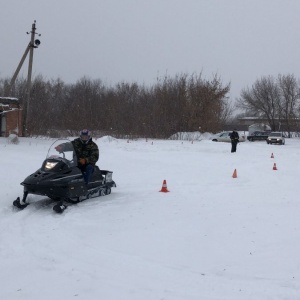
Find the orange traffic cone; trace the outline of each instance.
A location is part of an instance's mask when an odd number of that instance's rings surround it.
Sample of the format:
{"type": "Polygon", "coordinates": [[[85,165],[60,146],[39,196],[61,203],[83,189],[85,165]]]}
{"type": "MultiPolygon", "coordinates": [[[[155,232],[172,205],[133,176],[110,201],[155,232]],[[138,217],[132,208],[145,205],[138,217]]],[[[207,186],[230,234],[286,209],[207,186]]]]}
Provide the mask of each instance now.
{"type": "Polygon", "coordinates": [[[271,158],[274,158],[273,152],[271,155],[271,158]]]}
{"type": "Polygon", "coordinates": [[[166,179],[165,181],[164,179],[162,187],[160,191],[160,192],[164,192],[165,193],[170,191],[167,189],[166,179]]]}
{"type": "Polygon", "coordinates": [[[233,178],[237,178],[237,173],[236,169],[235,169],[232,176],[233,178]]]}
{"type": "Polygon", "coordinates": [[[273,170],[277,170],[276,163],[274,163],[273,168],[273,170]]]}

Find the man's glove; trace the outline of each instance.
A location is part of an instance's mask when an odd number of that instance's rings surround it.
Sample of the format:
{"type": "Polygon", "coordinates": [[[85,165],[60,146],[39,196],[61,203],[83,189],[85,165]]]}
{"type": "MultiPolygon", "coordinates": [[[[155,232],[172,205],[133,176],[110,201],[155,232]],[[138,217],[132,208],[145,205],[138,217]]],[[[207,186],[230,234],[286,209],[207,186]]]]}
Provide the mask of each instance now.
{"type": "Polygon", "coordinates": [[[81,159],[80,157],[79,162],[81,165],[85,165],[86,163],[86,159],[82,158],[81,159]]]}
{"type": "Polygon", "coordinates": [[[63,146],[59,145],[55,147],[56,151],[60,153],[62,152],[62,147],[63,146]]]}

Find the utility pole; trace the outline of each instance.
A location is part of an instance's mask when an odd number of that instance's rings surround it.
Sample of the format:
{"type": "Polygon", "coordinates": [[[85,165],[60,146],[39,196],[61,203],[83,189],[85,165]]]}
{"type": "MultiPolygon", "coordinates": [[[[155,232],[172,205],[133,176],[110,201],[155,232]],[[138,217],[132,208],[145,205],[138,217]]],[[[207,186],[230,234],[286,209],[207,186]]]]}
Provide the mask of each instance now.
{"type": "MultiPolygon", "coordinates": [[[[11,92],[12,90],[19,72],[29,52],[29,63],[28,67],[27,86],[27,96],[26,106],[25,110],[23,107],[23,135],[25,135],[26,136],[28,128],[28,123],[30,112],[30,108],[31,86],[32,67],[33,63],[33,52],[34,48],[38,48],[40,44],[40,40],[36,39],[35,41],[34,39],[36,34],[36,21],[35,19],[32,25],[32,29],[29,33],[28,31],[27,34],[31,34],[31,38],[29,43],[26,49],[16,70],[11,80],[10,85],[11,92]]],[[[38,34],[39,37],[42,34],[38,34]]]]}

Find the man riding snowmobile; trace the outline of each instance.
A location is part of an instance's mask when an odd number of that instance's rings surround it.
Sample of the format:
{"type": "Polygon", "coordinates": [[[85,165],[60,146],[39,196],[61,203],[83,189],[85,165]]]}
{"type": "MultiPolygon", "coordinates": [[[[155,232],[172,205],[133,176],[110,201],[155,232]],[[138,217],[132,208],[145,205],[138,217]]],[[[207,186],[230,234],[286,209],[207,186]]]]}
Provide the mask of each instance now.
{"type": "Polygon", "coordinates": [[[12,204],[20,209],[23,209],[28,206],[27,196],[30,194],[46,196],[58,203],[53,208],[54,211],[61,213],[70,205],[83,201],[87,199],[111,194],[111,187],[117,187],[112,178],[112,171],[102,170],[95,164],[99,156],[99,151],[97,145],[93,143],[89,132],[84,130],[79,138],[72,141],[65,139],[60,139],[53,142],[48,151],[46,158],[39,169],[25,178],[21,183],[24,187],[22,200],[19,196],[12,204]],[[76,147],[77,151],[73,148],[76,147]]]}
{"type": "Polygon", "coordinates": [[[79,167],[83,174],[86,184],[90,183],[91,176],[94,170],[95,165],[99,158],[99,150],[97,144],[93,142],[90,131],[85,129],[80,132],[80,137],[75,139],[70,143],[64,143],[59,145],[55,148],[59,153],[69,151],[75,151],[77,158],[78,167],[79,167]]]}

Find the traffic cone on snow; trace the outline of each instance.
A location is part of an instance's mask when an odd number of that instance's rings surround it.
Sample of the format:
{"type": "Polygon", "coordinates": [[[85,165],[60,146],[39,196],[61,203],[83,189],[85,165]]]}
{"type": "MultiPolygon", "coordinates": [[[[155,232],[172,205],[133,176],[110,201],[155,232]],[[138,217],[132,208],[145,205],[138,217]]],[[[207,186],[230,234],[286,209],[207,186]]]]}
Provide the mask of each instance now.
{"type": "Polygon", "coordinates": [[[273,168],[273,170],[277,170],[276,163],[274,163],[273,168]]]}
{"type": "Polygon", "coordinates": [[[273,152],[271,155],[271,158],[274,158],[273,152]]]}
{"type": "Polygon", "coordinates": [[[237,173],[236,168],[233,173],[232,178],[237,178],[237,173]]]}
{"type": "Polygon", "coordinates": [[[167,189],[167,185],[166,180],[164,180],[162,186],[161,190],[160,191],[160,192],[164,192],[165,193],[170,191],[167,189]]]}

